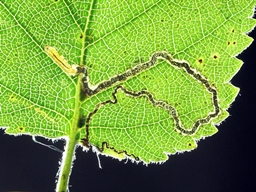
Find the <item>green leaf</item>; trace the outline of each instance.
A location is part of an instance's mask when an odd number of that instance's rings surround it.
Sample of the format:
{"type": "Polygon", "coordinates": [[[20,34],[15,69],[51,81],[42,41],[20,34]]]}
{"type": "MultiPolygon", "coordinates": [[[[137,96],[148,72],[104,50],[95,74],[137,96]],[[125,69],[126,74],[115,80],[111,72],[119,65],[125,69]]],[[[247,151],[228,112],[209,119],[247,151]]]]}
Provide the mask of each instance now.
{"type": "Polygon", "coordinates": [[[27,135],[40,136],[51,139],[65,138],[68,142],[73,154],[75,144],[87,149],[91,147],[98,153],[121,159],[129,158],[136,161],[142,161],[146,164],[153,162],[162,162],[168,160],[168,154],[193,150],[197,147],[197,141],[218,132],[216,126],[229,116],[227,110],[239,92],[238,88],[230,84],[230,80],[240,68],[243,62],[234,57],[251,44],[252,40],[246,34],[255,27],[255,21],[251,18],[256,0],[230,1],[174,1],[156,0],[135,2],[119,1],[80,1],[76,2],[60,1],[20,1],[2,0],[0,5],[0,125],[9,135],[27,135]],[[56,59],[45,51],[46,46],[54,47],[59,55],[56,59]],[[77,69],[76,73],[66,73],[63,67],[77,69]],[[68,62],[67,66],[62,66],[61,62],[68,62]]]}

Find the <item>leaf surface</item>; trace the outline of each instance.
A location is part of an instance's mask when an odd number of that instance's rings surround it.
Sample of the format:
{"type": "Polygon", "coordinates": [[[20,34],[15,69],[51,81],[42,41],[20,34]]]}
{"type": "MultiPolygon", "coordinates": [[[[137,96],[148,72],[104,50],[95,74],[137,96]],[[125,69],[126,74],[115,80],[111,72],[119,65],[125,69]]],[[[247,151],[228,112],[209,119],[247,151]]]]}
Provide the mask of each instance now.
{"type": "Polygon", "coordinates": [[[251,18],[256,1],[173,1],[157,0],[136,2],[132,1],[45,1],[40,3],[33,1],[11,1],[7,0],[0,3],[0,67],[0,126],[6,129],[6,133],[15,135],[24,134],[54,138],[67,138],[71,133],[75,133],[78,144],[93,148],[99,153],[122,159],[126,157],[146,163],[167,161],[169,154],[196,149],[198,140],[217,133],[216,125],[229,116],[227,110],[240,90],[230,84],[230,80],[240,68],[243,62],[234,57],[249,46],[253,40],[246,35],[255,25],[255,21],[251,18]],[[65,73],[45,51],[45,46],[52,46],[71,65],[78,64],[84,71],[74,76],[65,73]]]}

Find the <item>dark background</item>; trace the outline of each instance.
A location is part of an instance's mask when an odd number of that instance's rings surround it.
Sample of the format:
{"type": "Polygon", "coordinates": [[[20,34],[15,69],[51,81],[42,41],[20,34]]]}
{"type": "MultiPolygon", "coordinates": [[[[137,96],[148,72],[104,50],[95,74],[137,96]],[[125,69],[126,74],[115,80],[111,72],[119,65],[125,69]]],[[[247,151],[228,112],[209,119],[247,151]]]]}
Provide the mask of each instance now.
{"type": "MultiPolygon", "coordinates": [[[[162,192],[205,191],[209,192],[250,191],[256,191],[256,119],[255,115],[256,107],[255,101],[256,95],[256,65],[255,61],[256,57],[256,41],[238,57],[243,60],[244,64],[238,74],[233,78],[232,84],[241,88],[240,94],[236,99],[229,111],[231,116],[227,119],[218,127],[219,131],[216,135],[200,141],[197,149],[193,151],[171,156],[167,162],[161,165],[152,164],[147,167],[141,163],[137,165],[129,161],[127,164],[100,155],[101,162],[103,169],[98,169],[98,162],[95,153],[90,152],[88,153],[82,152],[80,147],[76,152],[76,157],[70,181],[70,192],[77,192],[83,191],[90,192],[113,191],[132,192],[156,191],[162,192]]],[[[55,177],[58,170],[61,154],[33,142],[30,136],[25,136],[17,137],[5,135],[3,130],[0,130],[0,192],[5,191],[42,191],[46,192],[54,191],[56,178],[55,177]]],[[[60,141],[55,145],[62,149],[64,142],[60,141]]],[[[256,38],[256,31],[249,34],[252,37],[256,38]]]]}

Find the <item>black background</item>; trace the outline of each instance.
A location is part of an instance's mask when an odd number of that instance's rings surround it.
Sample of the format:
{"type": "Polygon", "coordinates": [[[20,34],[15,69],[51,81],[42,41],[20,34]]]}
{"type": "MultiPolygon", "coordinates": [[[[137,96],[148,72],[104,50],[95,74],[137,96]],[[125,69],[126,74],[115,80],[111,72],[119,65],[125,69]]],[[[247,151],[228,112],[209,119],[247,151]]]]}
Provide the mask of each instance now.
{"type": "MultiPolygon", "coordinates": [[[[256,95],[256,67],[255,63],[256,55],[256,41],[238,57],[244,61],[244,64],[239,72],[232,80],[233,85],[240,87],[241,91],[229,111],[231,116],[227,119],[218,127],[219,132],[213,136],[200,141],[197,149],[193,151],[171,156],[167,162],[161,165],[152,164],[147,167],[141,163],[137,165],[129,161],[127,164],[111,158],[100,156],[101,162],[103,169],[99,169],[96,155],[90,151],[89,153],[82,152],[81,147],[76,150],[76,158],[70,180],[70,192],[77,192],[84,191],[89,192],[112,191],[132,192],[156,191],[179,192],[188,191],[192,192],[197,191],[217,192],[242,191],[256,191],[256,120],[255,113],[256,107],[255,103],[256,95]]],[[[25,136],[17,137],[5,135],[3,130],[0,130],[0,192],[16,190],[23,191],[54,191],[56,178],[55,177],[58,170],[61,154],[33,142],[30,136],[25,136]]],[[[63,142],[59,141],[56,146],[63,148],[63,142]]],[[[254,31],[248,35],[256,38],[256,32],[254,31]]]]}

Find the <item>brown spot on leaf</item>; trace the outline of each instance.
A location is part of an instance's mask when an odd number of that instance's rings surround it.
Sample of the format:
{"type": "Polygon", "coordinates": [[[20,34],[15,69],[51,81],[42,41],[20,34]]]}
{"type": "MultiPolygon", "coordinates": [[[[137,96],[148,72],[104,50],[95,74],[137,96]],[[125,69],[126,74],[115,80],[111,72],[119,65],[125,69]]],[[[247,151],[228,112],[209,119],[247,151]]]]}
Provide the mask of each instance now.
{"type": "Polygon", "coordinates": [[[202,59],[198,59],[198,61],[201,65],[203,62],[203,60],[202,59]]]}
{"type": "Polygon", "coordinates": [[[214,55],[213,58],[216,59],[217,59],[217,55],[214,55]]]}
{"type": "Polygon", "coordinates": [[[90,148],[90,145],[88,139],[84,138],[85,139],[81,139],[82,145],[88,148],[90,148]]]}

